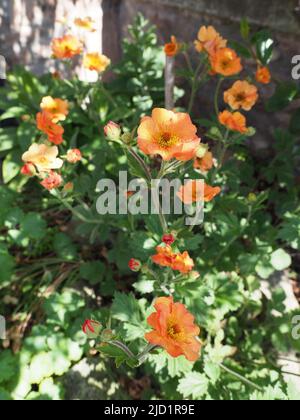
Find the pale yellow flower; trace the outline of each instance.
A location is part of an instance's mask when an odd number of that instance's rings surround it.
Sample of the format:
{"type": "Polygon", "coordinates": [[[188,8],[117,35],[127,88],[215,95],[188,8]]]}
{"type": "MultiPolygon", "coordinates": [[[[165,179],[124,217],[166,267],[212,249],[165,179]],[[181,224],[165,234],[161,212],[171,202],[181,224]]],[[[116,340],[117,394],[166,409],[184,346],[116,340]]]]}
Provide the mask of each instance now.
{"type": "Polygon", "coordinates": [[[23,154],[22,159],[25,163],[31,163],[37,168],[39,172],[48,172],[55,169],[59,169],[62,167],[63,163],[62,159],[58,158],[59,151],[57,146],[48,146],[44,144],[38,144],[34,143],[36,144],[31,145],[28,151],[23,154]]]}

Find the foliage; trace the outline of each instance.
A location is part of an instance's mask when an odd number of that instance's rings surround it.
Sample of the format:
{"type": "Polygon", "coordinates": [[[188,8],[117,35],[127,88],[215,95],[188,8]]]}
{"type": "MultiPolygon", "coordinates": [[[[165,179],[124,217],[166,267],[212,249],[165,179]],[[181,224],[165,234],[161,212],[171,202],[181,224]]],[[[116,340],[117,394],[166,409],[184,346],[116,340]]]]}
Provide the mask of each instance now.
{"type": "MultiPolygon", "coordinates": [[[[1,121],[5,123],[0,129],[0,156],[3,161],[2,168],[0,223],[0,312],[8,321],[8,335],[0,354],[0,399],[51,400],[64,399],[63,378],[77,362],[92,355],[103,358],[113,371],[130,379],[145,376],[150,378],[151,388],[143,391],[139,398],[231,400],[300,400],[300,392],[291,380],[287,380],[277,362],[279,353],[300,352],[300,343],[292,334],[293,320],[300,310],[288,312],[285,305],[286,295],[281,288],[271,288],[267,297],[261,282],[284,272],[294,278],[300,243],[299,181],[295,175],[299,163],[299,109],[292,116],[288,127],[273,127],[273,156],[253,156],[249,147],[255,139],[256,129],[250,128],[246,135],[230,131],[219,122],[215,110],[220,111],[223,78],[219,78],[215,102],[212,98],[211,119],[192,114],[196,92],[209,78],[207,56],[200,55],[200,66],[197,71],[187,59],[188,69],[180,69],[177,75],[186,80],[187,94],[179,104],[183,107],[189,102],[189,111],[203,133],[202,141],[209,146],[217,160],[217,166],[207,173],[196,171],[188,163],[184,168],[163,166],[165,176],[206,180],[207,184],[222,186],[222,194],[205,205],[205,219],[203,225],[187,229],[181,217],[172,214],[167,221],[167,231],[176,234],[174,252],[188,251],[201,276],[173,275],[171,271],[154,265],[151,258],[162,241],[164,226],[157,215],[99,215],[96,209],[98,180],[107,178],[118,181],[118,172],[129,168],[130,177],[147,178],[140,165],[141,158],[154,175],[159,174],[161,160],[141,154],[136,144],[136,130],[141,118],[164,104],[164,75],[165,56],[155,33],[141,15],[129,29],[129,38],[123,41],[123,59],[111,69],[115,75],[110,81],[91,84],[81,81],[74,75],[70,78],[57,78],[50,74],[38,77],[20,67],[9,74],[6,87],[0,91],[1,121]],[[60,147],[60,155],[64,157],[69,149],[79,148],[84,158],[75,167],[64,165],[62,170],[64,181],[75,184],[72,192],[56,190],[44,191],[35,178],[25,177],[19,172],[23,164],[21,157],[31,144],[45,140],[36,126],[35,118],[43,96],[66,99],[70,104],[70,112],[63,124],[65,141],[60,147]],[[182,302],[195,317],[195,323],[201,327],[202,355],[192,363],[182,355],[176,359],[161,348],[146,348],[145,332],[150,330],[146,320],[153,311],[153,298],[171,293],[175,301],[182,302]],[[120,124],[130,143],[108,141],[102,130],[112,120],[120,124]],[[104,327],[98,340],[88,341],[81,329],[84,320],[92,318],[104,327]],[[143,268],[137,275],[129,270],[128,263],[133,257],[142,261],[143,268]]],[[[272,35],[264,30],[254,34],[245,19],[241,25],[242,43],[230,43],[240,55],[262,66],[271,66],[274,43],[272,35]]],[[[265,104],[266,119],[285,108],[299,98],[299,86],[292,82],[276,82],[274,93],[265,104]]],[[[190,46],[181,44],[183,58],[189,56],[190,46]]],[[[176,87],[174,95],[178,100],[184,93],[176,87]]],[[[248,80],[255,84],[252,70],[248,80]]],[[[237,77],[229,77],[233,83],[237,77]]]]}

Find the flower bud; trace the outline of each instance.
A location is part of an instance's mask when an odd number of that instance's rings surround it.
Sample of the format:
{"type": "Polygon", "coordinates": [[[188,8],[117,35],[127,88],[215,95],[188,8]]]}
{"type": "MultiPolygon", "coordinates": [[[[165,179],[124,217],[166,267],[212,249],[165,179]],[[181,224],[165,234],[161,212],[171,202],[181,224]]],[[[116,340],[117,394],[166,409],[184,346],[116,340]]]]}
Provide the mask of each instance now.
{"type": "Polygon", "coordinates": [[[35,166],[31,163],[26,163],[21,169],[21,174],[27,176],[32,177],[36,175],[36,171],[35,166]]]}
{"type": "Polygon", "coordinates": [[[126,144],[129,145],[132,141],[132,134],[128,132],[126,133],[124,133],[121,137],[122,141],[126,144]]]}
{"type": "Polygon", "coordinates": [[[248,196],[248,201],[252,203],[256,202],[257,201],[257,197],[254,193],[250,193],[248,196]]]}
{"type": "Polygon", "coordinates": [[[66,158],[69,163],[74,164],[80,161],[81,161],[82,157],[81,151],[78,149],[71,149],[67,151],[67,156],[66,158]]]}
{"type": "Polygon", "coordinates": [[[120,140],[121,132],[121,127],[117,124],[112,121],[110,121],[104,128],[104,132],[107,138],[111,141],[116,141],[120,140]]]}
{"type": "Polygon", "coordinates": [[[140,271],[142,267],[142,263],[138,260],[133,258],[129,261],[128,267],[129,267],[131,271],[135,272],[139,272],[140,271]]]}
{"type": "Polygon", "coordinates": [[[99,336],[102,329],[102,324],[97,321],[91,320],[86,320],[83,325],[82,328],[83,332],[87,335],[89,339],[95,339],[99,336]]]}
{"type": "Polygon", "coordinates": [[[201,159],[205,156],[207,152],[209,147],[208,146],[207,144],[200,144],[198,148],[197,147],[196,156],[197,158],[201,159]]]}
{"type": "Polygon", "coordinates": [[[109,329],[105,329],[105,331],[104,329],[101,335],[101,339],[103,342],[107,342],[111,340],[113,337],[113,331],[109,329]]]}
{"type": "Polygon", "coordinates": [[[171,246],[175,241],[176,239],[174,235],[172,234],[165,234],[164,236],[163,234],[162,242],[164,242],[167,246],[171,246]]]}
{"type": "Polygon", "coordinates": [[[71,182],[69,182],[65,184],[64,188],[64,192],[70,193],[68,192],[73,192],[74,188],[74,184],[71,182]]]}

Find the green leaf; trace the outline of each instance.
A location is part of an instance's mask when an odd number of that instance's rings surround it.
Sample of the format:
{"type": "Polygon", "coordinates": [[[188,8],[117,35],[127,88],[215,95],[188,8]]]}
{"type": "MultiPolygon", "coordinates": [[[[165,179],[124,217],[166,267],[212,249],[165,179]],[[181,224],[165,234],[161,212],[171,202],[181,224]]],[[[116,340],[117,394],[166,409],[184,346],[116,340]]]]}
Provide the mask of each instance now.
{"type": "Polygon", "coordinates": [[[19,150],[10,152],[6,157],[3,163],[2,171],[3,173],[3,179],[5,184],[7,184],[11,181],[20,173],[21,163],[21,159],[19,150]]]}
{"type": "Polygon", "coordinates": [[[2,121],[8,119],[17,118],[25,114],[26,114],[26,109],[23,107],[14,106],[14,107],[9,108],[7,111],[0,116],[0,121],[2,121]]]}
{"type": "Polygon", "coordinates": [[[47,226],[46,221],[39,214],[35,213],[28,213],[24,218],[21,223],[21,228],[22,235],[31,239],[40,240],[44,238],[46,234],[46,230],[47,226]]]}
{"type": "Polygon", "coordinates": [[[0,284],[3,283],[9,282],[13,274],[13,270],[15,266],[15,262],[14,258],[10,255],[8,251],[4,245],[0,244],[0,284]]]}
{"type": "Polygon", "coordinates": [[[9,128],[0,128],[0,152],[7,151],[13,149],[15,144],[16,136],[16,129],[14,128],[9,128]]]}
{"type": "Polygon", "coordinates": [[[259,60],[263,65],[267,65],[271,61],[273,53],[274,45],[274,41],[271,36],[269,32],[270,31],[262,30],[254,35],[252,39],[252,43],[254,43],[256,47],[256,50],[257,56],[259,60]]]}
{"type": "Polygon", "coordinates": [[[5,401],[12,400],[12,398],[10,394],[11,393],[9,393],[4,389],[0,387],[0,401],[5,401]]]}
{"type": "Polygon", "coordinates": [[[208,390],[209,382],[206,376],[197,372],[189,372],[184,378],[180,380],[177,390],[182,394],[184,398],[192,397],[195,400],[199,399],[206,394],[208,390]]]}
{"type": "Polygon", "coordinates": [[[239,55],[246,58],[250,58],[252,57],[251,53],[247,47],[246,47],[242,44],[236,41],[230,41],[230,47],[236,51],[238,55],[239,55]]]}
{"type": "Polygon", "coordinates": [[[149,294],[153,292],[154,291],[154,287],[155,281],[153,280],[141,279],[141,280],[133,284],[133,286],[137,292],[141,293],[142,294],[149,294]]]}
{"type": "Polygon", "coordinates": [[[71,261],[77,258],[77,250],[75,244],[74,244],[69,236],[65,234],[60,232],[55,235],[53,241],[53,246],[54,250],[59,258],[60,258],[71,261]]]}
{"type": "Polygon", "coordinates": [[[271,254],[271,263],[274,268],[278,271],[281,271],[286,269],[290,267],[292,263],[292,260],[289,254],[283,249],[279,249],[271,254]]]}
{"type": "Polygon", "coordinates": [[[113,305],[112,303],[111,311],[112,317],[120,321],[131,323],[139,325],[141,321],[141,314],[139,305],[137,301],[132,293],[128,294],[116,292],[114,298],[113,305]]]}
{"type": "Polygon", "coordinates": [[[5,350],[0,353],[0,384],[7,381],[12,378],[17,374],[17,360],[9,350],[5,350]]]}
{"type": "Polygon", "coordinates": [[[177,358],[172,357],[166,351],[162,351],[157,354],[150,354],[148,359],[151,364],[154,368],[155,372],[157,373],[161,372],[165,368],[166,368],[171,378],[180,377],[184,374],[191,372],[193,367],[193,363],[189,362],[184,356],[180,356],[177,358]]]}
{"type": "Polygon", "coordinates": [[[88,262],[81,265],[80,268],[80,275],[92,285],[99,284],[102,280],[105,274],[106,269],[105,268],[105,264],[100,261],[91,261],[93,262],[88,262]]]}
{"type": "Polygon", "coordinates": [[[289,130],[290,130],[292,134],[299,135],[300,133],[300,108],[293,113],[290,123],[289,130]]]}
{"type": "Polygon", "coordinates": [[[267,112],[276,112],[281,110],[287,107],[296,97],[299,93],[299,88],[295,82],[285,82],[278,84],[275,93],[268,101],[266,105],[267,112]]]}

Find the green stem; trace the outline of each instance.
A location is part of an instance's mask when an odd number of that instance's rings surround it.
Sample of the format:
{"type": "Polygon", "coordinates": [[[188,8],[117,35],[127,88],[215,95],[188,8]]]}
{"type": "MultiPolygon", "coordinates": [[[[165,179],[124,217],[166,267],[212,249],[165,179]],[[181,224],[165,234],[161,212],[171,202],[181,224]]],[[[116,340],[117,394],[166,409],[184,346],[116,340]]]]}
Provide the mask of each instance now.
{"type": "Polygon", "coordinates": [[[219,113],[219,95],[222,84],[224,79],[221,76],[218,81],[214,98],[214,103],[215,111],[218,119],[219,113]]]}
{"type": "Polygon", "coordinates": [[[253,382],[244,377],[238,373],[225,366],[225,365],[221,363],[219,366],[225,371],[238,379],[242,382],[251,387],[252,387],[261,392],[264,390],[253,382]]]}
{"type": "Polygon", "coordinates": [[[132,359],[136,359],[136,357],[126,345],[119,341],[115,340],[113,341],[111,341],[110,344],[120,349],[126,353],[129,358],[132,359]]]}
{"type": "Polygon", "coordinates": [[[188,113],[189,115],[192,111],[194,104],[198,86],[198,83],[199,73],[203,64],[202,60],[201,60],[196,70],[192,80],[192,88],[191,95],[188,107],[188,113]]]}
{"type": "Polygon", "coordinates": [[[156,348],[157,347],[156,345],[148,344],[146,347],[137,357],[140,364],[144,363],[148,356],[150,352],[156,348]]]}

